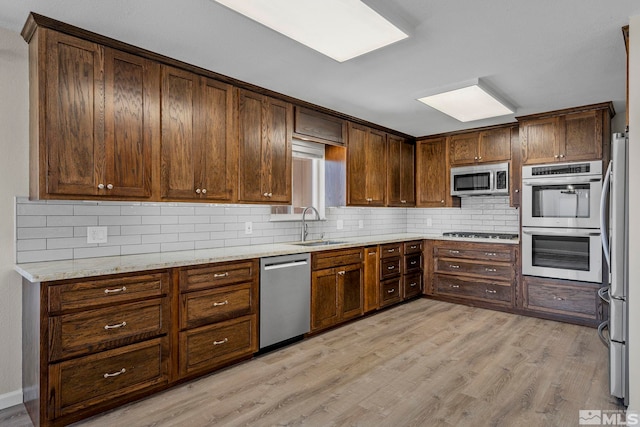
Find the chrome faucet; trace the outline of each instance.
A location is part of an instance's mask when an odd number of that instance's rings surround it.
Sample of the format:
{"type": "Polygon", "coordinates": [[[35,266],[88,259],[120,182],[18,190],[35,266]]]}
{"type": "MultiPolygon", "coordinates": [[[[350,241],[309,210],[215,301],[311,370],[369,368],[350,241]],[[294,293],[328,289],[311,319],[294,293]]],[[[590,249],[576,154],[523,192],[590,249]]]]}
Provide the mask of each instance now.
{"type": "Polygon", "coordinates": [[[308,234],[308,226],[305,219],[307,211],[310,210],[314,211],[316,215],[317,220],[320,220],[320,216],[319,213],[315,207],[311,206],[304,208],[302,215],[302,222],[301,237],[301,241],[306,241],[306,238],[308,234]]]}

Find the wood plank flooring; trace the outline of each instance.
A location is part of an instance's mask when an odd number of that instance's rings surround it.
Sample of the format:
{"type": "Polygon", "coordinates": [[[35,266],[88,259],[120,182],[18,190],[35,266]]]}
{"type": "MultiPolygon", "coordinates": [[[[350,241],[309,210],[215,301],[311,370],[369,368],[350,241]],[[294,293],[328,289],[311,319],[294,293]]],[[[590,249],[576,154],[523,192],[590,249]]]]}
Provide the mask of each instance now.
{"type": "MultiPolygon", "coordinates": [[[[324,426],[578,426],[578,409],[621,409],[608,393],[607,350],[600,342],[595,329],[430,300],[421,299],[367,318],[96,417],[76,424],[80,426],[324,426]]],[[[0,425],[10,427],[31,426],[22,405],[0,411],[0,425]]]]}

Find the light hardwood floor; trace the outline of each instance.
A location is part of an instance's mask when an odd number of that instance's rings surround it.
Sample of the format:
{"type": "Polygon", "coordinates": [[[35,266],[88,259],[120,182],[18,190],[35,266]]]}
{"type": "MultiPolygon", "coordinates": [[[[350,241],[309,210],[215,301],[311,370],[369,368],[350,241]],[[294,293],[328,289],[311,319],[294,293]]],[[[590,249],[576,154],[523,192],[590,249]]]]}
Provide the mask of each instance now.
{"type": "MultiPolygon", "coordinates": [[[[77,426],[281,426],[285,425],[330,426],[577,426],[579,409],[621,409],[608,394],[606,348],[600,343],[595,329],[429,300],[421,299],[389,310],[115,410],[82,422],[77,426]]],[[[31,426],[22,406],[0,411],[0,425],[14,427],[31,426]]]]}

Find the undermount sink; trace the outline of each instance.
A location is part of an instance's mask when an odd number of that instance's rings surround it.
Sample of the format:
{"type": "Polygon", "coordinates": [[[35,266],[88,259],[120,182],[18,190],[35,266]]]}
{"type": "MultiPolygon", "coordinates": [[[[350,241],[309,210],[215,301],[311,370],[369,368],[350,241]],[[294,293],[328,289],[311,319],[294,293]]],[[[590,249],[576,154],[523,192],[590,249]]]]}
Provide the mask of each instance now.
{"type": "Polygon", "coordinates": [[[322,246],[340,244],[347,243],[342,241],[322,240],[323,241],[318,241],[300,242],[294,243],[292,244],[303,246],[322,246]]]}

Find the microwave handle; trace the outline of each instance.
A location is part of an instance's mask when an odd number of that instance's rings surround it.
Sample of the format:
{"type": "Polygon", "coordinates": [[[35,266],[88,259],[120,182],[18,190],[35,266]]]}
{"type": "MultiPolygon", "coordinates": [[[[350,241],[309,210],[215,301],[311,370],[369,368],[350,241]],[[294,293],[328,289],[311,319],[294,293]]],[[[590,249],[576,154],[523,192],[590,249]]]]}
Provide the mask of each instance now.
{"type": "Polygon", "coordinates": [[[581,179],[573,179],[565,178],[561,180],[553,179],[539,180],[539,179],[523,181],[523,184],[526,186],[554,185],[583,184],[589,184],[589,183],[601,181],[601,178],[581,179]]]}
{"type": "Polygon", "coordinates": [[[521,231],[525,234],[533,235],[534,234],[538,235],[555,236],[571,236],[584,237],[597,236],[601,234],[599,231],[595,231],[591,232],[578,229],[561,229],[557,230],[553,229],[524,229],[521,231]]]}

